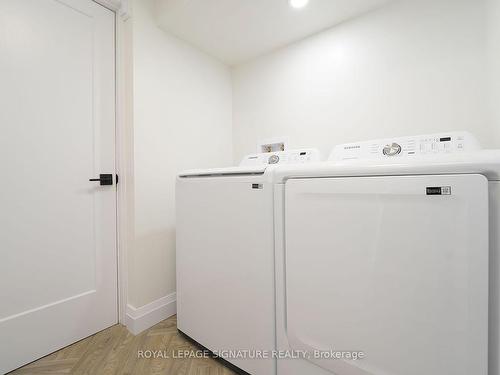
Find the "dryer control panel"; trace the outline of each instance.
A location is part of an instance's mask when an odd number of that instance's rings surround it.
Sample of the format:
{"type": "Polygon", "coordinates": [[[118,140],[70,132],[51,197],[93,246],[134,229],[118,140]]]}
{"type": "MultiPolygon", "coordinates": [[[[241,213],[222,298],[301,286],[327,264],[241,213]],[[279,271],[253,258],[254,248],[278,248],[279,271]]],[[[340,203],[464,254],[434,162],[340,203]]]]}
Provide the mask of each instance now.
{"type": "Polygon", "coordinates": [[[434,154],[443,154],[456,153],[466,151],[472,151],[480,149],[479,143],[473,135],[467,132],[450,132],[427,135],[400,137],[359,142],[337,145],[334,149],[329,158],[330,161],[352,160],[361,159],[379,159],[405,157],[415,157],[419,155],[434,154]]]}
{"type": "Polygon", "coordinates": [[[294,150],[262,153],[248,155],[241,161],[240,166],[249,166],[270,165],[299,164],[320,161],[319,151],[315,149],[298,149],[294,150]]]}

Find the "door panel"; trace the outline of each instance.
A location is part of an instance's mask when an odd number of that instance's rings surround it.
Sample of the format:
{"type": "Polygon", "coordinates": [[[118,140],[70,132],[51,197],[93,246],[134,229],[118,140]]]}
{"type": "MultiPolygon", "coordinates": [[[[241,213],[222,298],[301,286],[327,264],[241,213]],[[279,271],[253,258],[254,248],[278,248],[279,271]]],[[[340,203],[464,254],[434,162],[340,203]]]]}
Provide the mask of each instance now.
{"type": "Polygon", "coordinates": [[[103,186],[87,180],[102,173],[114,173],[114,13],[89,0],[1,0],[0,6],[0,91],[2,135],[0,143],[2,186],[0,198],[0,242],[1,246],[0,283],[0,372],[8,371],[116,323],[117,319],[115,186],[103,186]]]}
{"type": "Polygon", "coordinates": [[[317,350],[363,351],[367,357],[359,361],[310,359],[316,364],[339,375],[447,375],[487,374],[488,270],[488,189],[486,177],[478,175],[457,176],[426,176],[302,179],[288,181],[285,188],[286,264],[286,304],[287,336],[293,350],[317,350]],[[450,186],[451,195],[427,195],[427,188],[450,186]]]}

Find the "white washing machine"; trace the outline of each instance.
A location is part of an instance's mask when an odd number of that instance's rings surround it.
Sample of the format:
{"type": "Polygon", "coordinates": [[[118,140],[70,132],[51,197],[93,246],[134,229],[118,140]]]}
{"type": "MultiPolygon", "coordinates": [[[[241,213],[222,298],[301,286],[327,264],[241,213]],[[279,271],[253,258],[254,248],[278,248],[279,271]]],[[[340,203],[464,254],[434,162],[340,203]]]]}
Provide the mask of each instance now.
{"type": "Polygon", "coordinates": [[[274,238],[273,225],[273,194],[272,171],[284,164],[317,162],[319,155],[315,149],[298,150],[250,155],[245,158],[239,167],[219,169],[186,171],[179,174],[176,187],[177,236],[177,309],[178,329],[189,337],[241,369],[253,375],[270,375],[276,373],[276,360],[270,356],[266,359],[258,358],[259,353],[275,350],[274,238]]]}
{"type": "Polygon", "coordinates": [[[277,363],[277,375],[499,375],[499,345],[500,151],[476,151],[476,142],[469,134],[452,133],[356,143],[338,146],[332,155],[335,160],[307,167],[287,166],[276,171],[275,199],[277,326],[277,348],[284,355],[277,363]],[[298,358],[287,358],[291,353],[298,358]]]}

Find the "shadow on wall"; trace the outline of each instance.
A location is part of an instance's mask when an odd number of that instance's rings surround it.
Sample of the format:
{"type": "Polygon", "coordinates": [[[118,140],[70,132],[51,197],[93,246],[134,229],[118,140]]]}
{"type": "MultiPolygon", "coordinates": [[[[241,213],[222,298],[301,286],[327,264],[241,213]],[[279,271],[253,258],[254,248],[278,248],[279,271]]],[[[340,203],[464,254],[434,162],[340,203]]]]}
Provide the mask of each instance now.
{"type": "Polygon", "coordinates": [[[129,291],[129,303],[135,307],[140,307],[157,300],[170,294],[175,292],[175,243],[176,239],[175,234],[175,227],[171,226],[157,231],[137,235],[135,240],[133,256],[129,263],[130,273],[132,280],[129,291]]]}

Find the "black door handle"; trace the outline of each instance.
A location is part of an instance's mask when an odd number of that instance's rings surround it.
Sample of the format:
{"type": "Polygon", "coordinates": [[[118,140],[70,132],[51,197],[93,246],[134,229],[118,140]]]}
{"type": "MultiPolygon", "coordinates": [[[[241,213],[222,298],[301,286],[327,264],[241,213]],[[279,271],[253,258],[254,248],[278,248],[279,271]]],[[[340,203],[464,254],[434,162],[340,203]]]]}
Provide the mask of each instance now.
{"type": "Polygon", "coordinates": [[[100,178],[90,179],[88,180],[91,181],[99,181],[101,186],[106,185],[113,185],[113,179],[112,174],[100,174],[100,178]]]}

